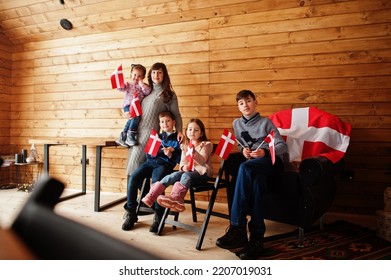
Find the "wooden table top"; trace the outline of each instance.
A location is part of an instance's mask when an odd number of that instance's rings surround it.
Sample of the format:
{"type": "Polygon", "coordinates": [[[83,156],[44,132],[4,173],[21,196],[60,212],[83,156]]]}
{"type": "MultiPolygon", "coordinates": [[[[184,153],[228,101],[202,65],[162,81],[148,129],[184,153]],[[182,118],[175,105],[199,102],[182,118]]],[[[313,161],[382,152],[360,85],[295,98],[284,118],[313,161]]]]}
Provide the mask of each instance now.
{"type": "Polygon", "coordinates": [[[61,145],[78,145],[99,146],[117,146],[116,142],[113,140],[109,140],[106,138],[84,137],[80,138],[74,137],[66,137],[62,138],[41,138],[29,139],[29,144],[40,144],[61,145]]]}

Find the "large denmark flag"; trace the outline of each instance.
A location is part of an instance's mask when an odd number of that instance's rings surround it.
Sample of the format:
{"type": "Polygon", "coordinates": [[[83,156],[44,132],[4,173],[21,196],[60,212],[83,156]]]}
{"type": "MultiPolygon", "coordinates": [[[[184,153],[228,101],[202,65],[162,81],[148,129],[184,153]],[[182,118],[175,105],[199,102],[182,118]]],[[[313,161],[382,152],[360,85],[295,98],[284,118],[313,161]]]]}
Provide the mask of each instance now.
{"type": "Polygon", "coordinates": [[[112,73],[111,78],[112,89],[119,88],[124,88],[124,79],[123,75],[122,64],[112,73]]]}
{"type": "Polygon", "coordinates": [[[290,161],[301,161],[306,158],[319,155],[324,156],[335,163],[343,157],[348,147],[350,140],[351,124],[343,122],[337,117],[314,107],[300,108],[290,109],[278,112],[270,116],[270,118],[278,129],[281,135],[285,140],[288,146],[290,161]]]}
{"type": "Polygon", "coordinates": [[[153,156],[154,157],[156,157],[157,154],[161,145],[162,141],[159,137],[156,131],[152,128],[152,129],[151,133],[144,150],[147,153],[153,156]]]}
{"type": "Polygon", "coordinates": [[[133,118],[137,116],[141,116],[142,114],[142,109],[140,100],[137,93],[135,93],[131,103],[130,106],[130,114],[131,118],[133,118]]]}
{"type": "Polygon", "coordinates": [[[225,160],[227,159],[232,149],[234,144],[235,144],[236,138],[232,133],[227,130],[229,129],[224,129],[219,143],[216,149],[215,154],[224,159],[225,160]]]}

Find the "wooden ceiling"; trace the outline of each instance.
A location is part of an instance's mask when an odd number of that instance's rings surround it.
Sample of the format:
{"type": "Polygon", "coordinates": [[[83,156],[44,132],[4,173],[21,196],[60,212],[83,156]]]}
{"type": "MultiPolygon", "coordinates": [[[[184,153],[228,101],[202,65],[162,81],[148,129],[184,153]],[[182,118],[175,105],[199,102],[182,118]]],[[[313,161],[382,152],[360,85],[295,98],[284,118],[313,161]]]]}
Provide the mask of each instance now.
{"type": "Polygon", "coordinates": [[[181,2],[185,3],[188,1],[176,1],[170,2],[162,0],[146,1],[112,0],[65,0],[63,5],[60,0],[0,0],[0,33],[2,33],[14,44],[20,44],[69,37],[74,37],[96,33],[116,31],[135,26],[139,27],[148,25],[148,18],[155,14],[158,9],[160,11],[165,10],[172,12],[176,12],[181,10],[181,2]],[[62,18],[68,19],[72,24],[74,28],[70,31],[64,30],[59,23],[62,18]]]}

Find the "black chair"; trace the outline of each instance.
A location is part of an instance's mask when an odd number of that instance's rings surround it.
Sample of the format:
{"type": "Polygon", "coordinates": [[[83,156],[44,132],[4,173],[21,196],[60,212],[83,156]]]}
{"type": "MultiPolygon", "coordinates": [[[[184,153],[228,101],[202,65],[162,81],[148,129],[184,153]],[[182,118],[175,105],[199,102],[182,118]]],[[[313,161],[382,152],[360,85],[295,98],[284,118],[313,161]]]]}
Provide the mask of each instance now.
{"type": "MultiPolygon", "coordinates": [[[[227,193],[227,196],[229,196],[228,189],[226,181],[223,177],[224,173],[225,160],[222,160],[218,171],[216,177],[211,178],[207,183],[193,186],[189,190],[190,196],[190,200],[186,200],[185,203],[190,203],[191,207],[192,215],[192,219],[195,224],[198,220],[197,217],[197,213],[201,213],[205,214],[204,219],[201,226],[194,224],[186,224],[179,221],[179,213],[170,211],[170,209],[166,209],[162,218],[157,234],[161,236],[165,224],[169,224],[173,226],[174,230],[177,227],[192,231],[198,234],[198,240],[196,244],[196,249],[201,251],[202,244],[205,236],[209,221],[211,216],[216,216],[222,218],[229,219],[229,214],[217,212],[213,211],[214,204],[219,190],[222,189],[226,189],[227,193]],[[197,207],[195,196],[196,193],[207,192],[211,190],[211,193],[208,205],[206,209],[197,207]],[[173,214],[173,219],[168,219],[169,214],[173,214]]],[[[213,153],[217,146],[218,145],[214,145],[213,153]]],[[[228,206],[228,211],[230,208],[228,206]]]]}
{"type": "Polygon", "coordinates": [[[53,210],[64,188],[64,184],[55,179],[45,176],[38,181],[28,200],[15,220],[12,225],[12,229],[37,259],[60,260],[110,260],[133,259],[158,259],[158,258],[137,248],[88,227],[55,214],[53,210]]]}

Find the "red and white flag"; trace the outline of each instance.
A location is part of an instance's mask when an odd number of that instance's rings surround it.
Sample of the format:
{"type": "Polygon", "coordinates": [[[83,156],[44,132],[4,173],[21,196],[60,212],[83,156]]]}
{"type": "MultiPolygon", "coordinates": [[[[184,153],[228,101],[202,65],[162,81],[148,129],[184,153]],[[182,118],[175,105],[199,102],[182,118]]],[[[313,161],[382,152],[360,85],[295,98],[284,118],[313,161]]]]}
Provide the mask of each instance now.
{"type": "Polygon", "coordinates": [[[191,141],[190,142],[188,146],[187,145],[186,157],[188,161],[188,170],[194,171],[194,147],[191,141]]]}
{"type": "Polygon", "coordinates": [[[111,78],[112,89],[119,88],[124,88],[124,79],[122,67],[122,64],[112,73],[111,78]]]}
{"type": "Polygon", "coordinates": [[[270,118],[278,129],[288,146],[290,161],[301,161],[306,158],[314,156],[324,156],[335,163],[341,159],[347,150],[350,140],[351,124],[343,122],[337,117],[314,107],[307,107],[305,108],[299,108],[284,110],[271,115],[270,118]]]}
{"type": "Polygon", "coordinates": [[[269,146],[269,150],[273,166],[275,162],[275,147],[274,134],[274,130],[271,130],[271,131],[266,137],[264,140],[264,142],[267,142],[269,146]]]}
{"type": "Polygon", "coordinates": [[[133,118],[137,116],[141,116],[142,114],[142,109],[140,100],[137,93],[135,93],[133,97],[132,101],[130,105],[130,114],[131,118],[133,118]]]}
{"type": "Polygon", "coordinates": [[[151,134],[149,139],[148,140],[146,145],[144,151],[154,157],[156,157],[157,154],[159,149],[162,142],[162,141],[159,137],[156,131],[152,128],[151,134]]]}
{"type": "Polygon", "coordinates": [[[224,129],[221,138],[215,152],[216,156],[217,155],[225,160],[227,159],[235,143],[236,139],[236,138],[232,133],[227,130],[229,129],[224,129]]]}

